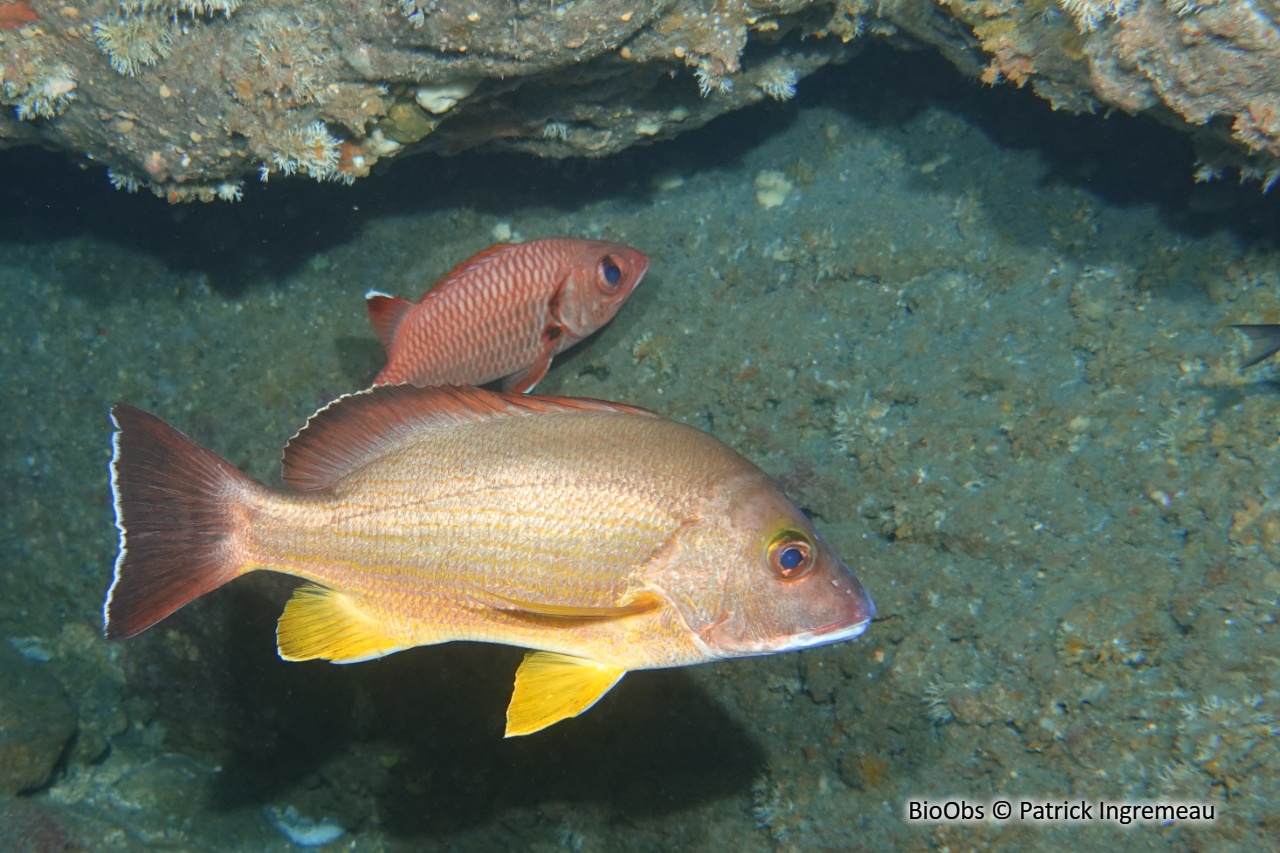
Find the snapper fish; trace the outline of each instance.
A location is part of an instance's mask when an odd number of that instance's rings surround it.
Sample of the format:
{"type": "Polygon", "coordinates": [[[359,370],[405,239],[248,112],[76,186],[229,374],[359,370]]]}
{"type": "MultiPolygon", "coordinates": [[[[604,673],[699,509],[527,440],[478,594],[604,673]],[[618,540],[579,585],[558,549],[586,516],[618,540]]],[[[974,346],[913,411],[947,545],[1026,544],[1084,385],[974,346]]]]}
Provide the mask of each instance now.
{"type": "Polygon", "coordinates": [[[859,581],[767,474],[712,436],[645,410],[604,401],[501,394],[470,388],[381,386],[341,398],[319,411],[284,448],[282,489],[263,486],[155,416],[121,402],[111,410],[116,428],[110,474],[121,547],[103,612],[108,639],[133,637],[191,601],[250,571],[268,570],[302,578],[279,619],[276,645],[284,660],[366,661],[411,647],[462,640],[506,644],[530,649],[517,669],[504,735],[526,735],[589,709],[628,672],[788,651],[851,639],[863,633],[876,611],[859,581]]]}
{"type": "Polygon", "coordinates": [[[367,308],[376,333],[387,351],[388,361],[372,384],[480,385],[504,378],[504,391],[529,392],[546,373],[553,357],[607,324],[630,296],[649,268],[649,257],[622,244],[571,238],[549,238],[517,244],[501,244],[487,249],[456,267],[416,303],[375,291],[366,294],[367,308]]]}

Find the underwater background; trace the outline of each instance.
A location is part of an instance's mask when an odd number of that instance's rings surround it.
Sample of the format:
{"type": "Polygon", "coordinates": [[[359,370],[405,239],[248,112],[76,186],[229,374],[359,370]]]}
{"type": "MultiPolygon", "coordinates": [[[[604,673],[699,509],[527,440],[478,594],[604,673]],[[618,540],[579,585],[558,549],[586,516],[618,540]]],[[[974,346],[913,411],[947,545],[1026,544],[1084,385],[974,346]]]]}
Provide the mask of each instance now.
{"type": "Polygon", "coordinates": [[[1242,371],[1246,342],[1230,324],[1280,322],[1280,201],[1253,186],[1196,182],[1190,141],[1146,119],[1060,115],[1025,92],[979,87],[930,55],[875,49],[803,80],[795,100],[747,108],[678,139],[601,160],[556,162],[509,156],[416,157],[349,188],[286,179],[247,188],[241,203],[177,206],[113,191],[101,174],[31,148],[1,151],[0,354],[4,367],[0,438],[0,850],[288,851],[302,845],[348,851],[1073,849],[1259,850],[1276,846],[1280,777],[1277,612],[1280,608],[1280,388],[1271,362],[1242,371]],[[792,654],[630,675],[589,713],[528,738],[502,740],[503,714],[520,650],[464,643],[417,649],[353,667],[283,663],[275,653],[275,622],[293,582],[266,574],[239,580],[126,643],[101,639],[101,608],[117,546],[109,488],[110,405],[120,399],[154,412],[257,478],[278,484],[280,447],[319,406],[365,385],[384,360],[362,302],[371,287],[414,298],[458,263],[494,242],[565,234],[628,242],[653,258],[651,272],[611,325],[555,361],[538,393],[625,400],[709,431],[776,476],[868,588],[880,612],[859,640],[792,654]],[[996,798],[1049,802],[1172,802],[1215,806],[1213,822],[910,822],[909,802],[990,804],[996,798]]]}

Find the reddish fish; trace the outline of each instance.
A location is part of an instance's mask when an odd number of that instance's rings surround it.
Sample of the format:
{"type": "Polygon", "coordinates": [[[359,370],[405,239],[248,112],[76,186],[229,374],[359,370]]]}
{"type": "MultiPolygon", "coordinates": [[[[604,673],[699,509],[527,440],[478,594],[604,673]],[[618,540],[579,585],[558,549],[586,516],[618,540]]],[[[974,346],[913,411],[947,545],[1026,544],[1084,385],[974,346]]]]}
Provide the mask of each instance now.
{"type": "Polygon", "coordinates": [[[649,257],[632,248],[615,243],[569,238],[550,238],[518,244],[501,244],[484,251],[460,265],[416,302],[372,291],[365,297],[372,324],[388,355],[388,362],[372,384],[478,385],[504,378],[504,390],[527,393],[545,375],[553,357],[608,323],[637,286],[649,267],[649,257]]]}
{"type": "Polygon", "coordinates": [[[507,717],[507,736],[527,734],[587,710],[628,671],[801,649],[856,637],[868,626],[875,608],[857,579],[767,475],[725,445],[696,429],[629,406],[590,400],[494,394],[476,388],[382,386],[342,398],[318,413],[284,450],[284,490],[262,486],[152,415],[117,404],[112,479],[121,547],[104,612],[106,637],[127,637],[146,629],[188,602],[249,571],[270,570],[305,579],[284,609],[277,630],[278,653],[287,660],[363,661],[410,647],[461,639],[533,648],[519,668],[507,717]]]}

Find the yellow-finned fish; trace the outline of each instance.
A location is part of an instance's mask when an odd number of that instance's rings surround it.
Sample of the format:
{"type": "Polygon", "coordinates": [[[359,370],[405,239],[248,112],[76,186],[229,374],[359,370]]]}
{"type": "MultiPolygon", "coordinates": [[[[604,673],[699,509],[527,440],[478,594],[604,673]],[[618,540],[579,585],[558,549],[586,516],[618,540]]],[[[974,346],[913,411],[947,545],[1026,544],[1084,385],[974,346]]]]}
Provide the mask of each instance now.
{"type": "Polygon", "coordinates": [[[518,669],[507,717],[506,736],[528,734],[587,710],[629,670],[666,667],[811,647],[861,635],[875,608],[857,579],[766,474],[712,436],[644,410],[603,401],[497,394],[471,388],[383,386],[341,398],[318,412],[284,449],[284,490],[261,485],[154,416],[122,403],[114,407],[112,486],[121,543],[103,613],[107,638],[132,637],[194,599],[251,570],[266,569],[305,578],[284,609],[277,630],[278,651],[285,660],[364,661],[410,647],[461,639],[533,648],[518,669]]]}

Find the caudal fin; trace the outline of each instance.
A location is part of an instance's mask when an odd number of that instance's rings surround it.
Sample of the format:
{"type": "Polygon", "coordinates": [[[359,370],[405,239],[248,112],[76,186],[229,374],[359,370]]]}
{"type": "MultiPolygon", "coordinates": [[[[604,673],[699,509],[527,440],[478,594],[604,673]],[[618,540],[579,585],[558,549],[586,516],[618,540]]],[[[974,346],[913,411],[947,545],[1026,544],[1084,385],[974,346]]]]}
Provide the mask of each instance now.
{"type": "Polygon", "coordinates": [[[112,581],[104,606],[104,634],[109,639],[128,637],[139,633],[200,596],[228,582],[242,572],[244,561],[235,542],[237,509],[249,493],[261,487],[247,476],[157,417],[126,404],[116,404],[111,411],[116,428],[110,477],[121,543],[112,581]]]}

